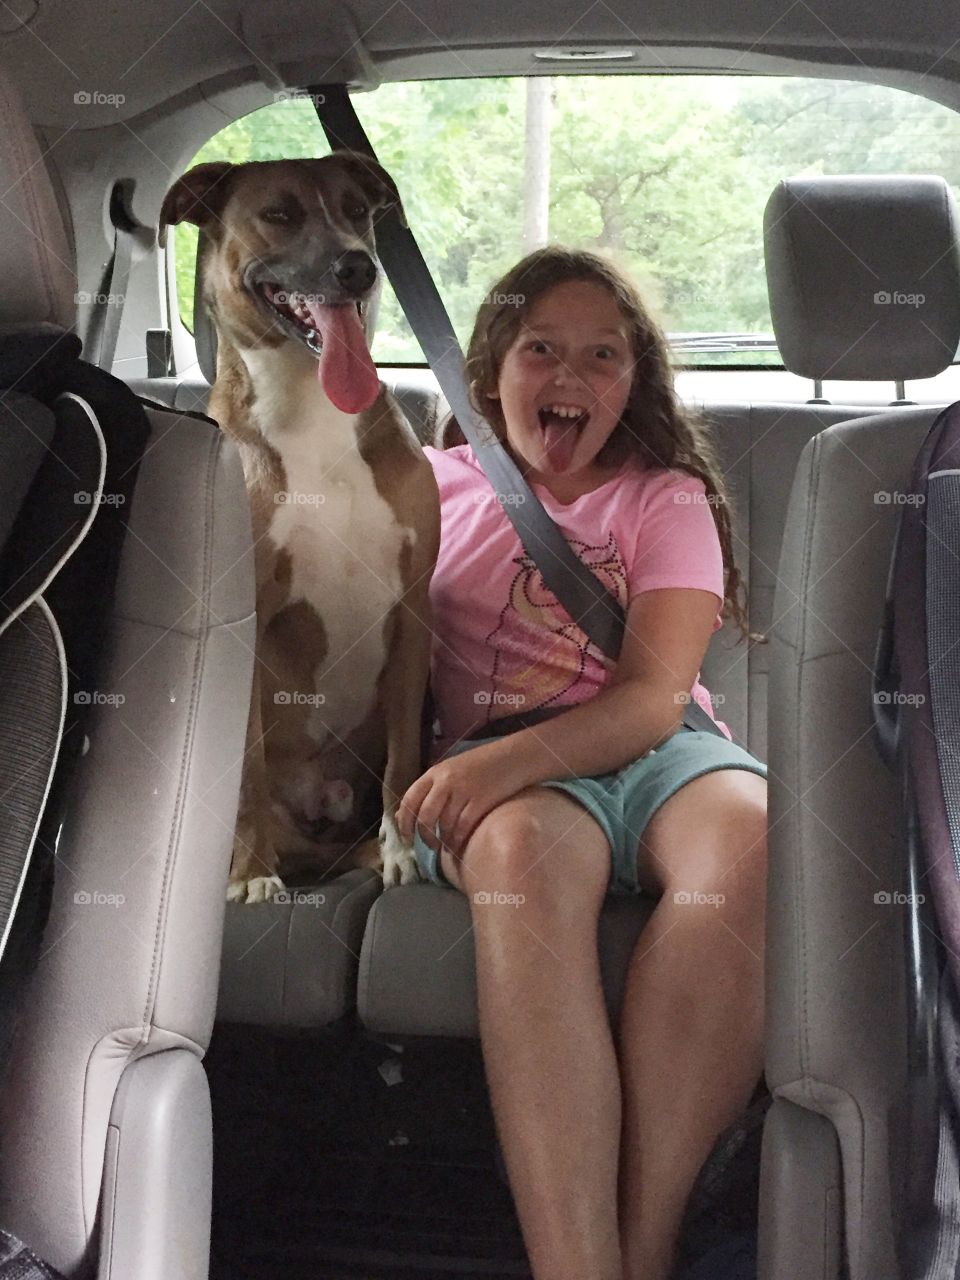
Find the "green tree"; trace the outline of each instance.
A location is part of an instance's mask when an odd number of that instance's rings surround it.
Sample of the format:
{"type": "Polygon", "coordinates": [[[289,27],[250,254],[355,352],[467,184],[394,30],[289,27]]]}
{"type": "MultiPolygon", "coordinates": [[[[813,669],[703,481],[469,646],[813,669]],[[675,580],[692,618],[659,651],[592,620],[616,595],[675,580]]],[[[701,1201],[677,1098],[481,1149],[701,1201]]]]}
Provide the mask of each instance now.
{"type": "Polygon", "coordinates": [[[554,142],[555,198],[552,228],[558,239],[609,252],[631,272],[651,306],[668,329],[690,331],[753,328],[763,319],[763,309],[745,284],[755,247],[751,171],[744,159],[743,128],[732,128],[726,113],[718,112],[703,80],[666,77],[612,78],[600,85],[596,78],[558,81],[558,114],[554,142]]]}
{"type": "MultiPolygon", "coordinates": [[[[780,178],[797,173],[940,172],[960,191],[960,122],[950,109],[893,89],[842,81],[748,77],[574,76],[553,78],[550,239],[608,252],[628,270],[669,332],[771,331],[762,249],[762,214],[768,195],[780,178]]],[[[525,85],[521,78],[397,83],[355,97],[356,107],[383,163],[397,182],[406,212],[462,342],[467,340],[478,305],[491,285],[522,253],[525,85]]],[[[328,148],[309,100],[278,101],[228,126],[207,143],[195,160],[246,160],[323,155],[328,148]]],[[[418,361],[423,358],[388,287],[381,305],[374,355],[381,363],[418,361]]],[[[191,324],[196,228],[182,226],[176,233],[177,280],[182,315],[191,324]]]]}

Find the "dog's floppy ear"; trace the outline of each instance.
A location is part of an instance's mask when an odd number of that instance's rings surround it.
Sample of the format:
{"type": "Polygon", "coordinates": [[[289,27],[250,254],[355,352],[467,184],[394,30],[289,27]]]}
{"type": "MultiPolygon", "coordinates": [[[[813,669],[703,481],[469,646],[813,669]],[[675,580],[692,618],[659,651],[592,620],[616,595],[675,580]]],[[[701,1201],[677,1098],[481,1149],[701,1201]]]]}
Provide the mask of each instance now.
{"type": "Polygon", "coordinates": [[[398,190],[394,181],[384,168],[374,159],[362,153],[344,150],[338,150],[333,152],[331,157],[343,165],[376,207],[396,207],[403,227],[408,226],[398,190]]]}
{"type": "Polygon", "coordinates": [[[166,226],[186,221],[205,227],[218,218],[231,188],[231,172],[238,167],[229,162],[211,162],[198,165],[182,176],[170,189],[164,199],[160,215],[160,244],[164,243],[166,226]]]}

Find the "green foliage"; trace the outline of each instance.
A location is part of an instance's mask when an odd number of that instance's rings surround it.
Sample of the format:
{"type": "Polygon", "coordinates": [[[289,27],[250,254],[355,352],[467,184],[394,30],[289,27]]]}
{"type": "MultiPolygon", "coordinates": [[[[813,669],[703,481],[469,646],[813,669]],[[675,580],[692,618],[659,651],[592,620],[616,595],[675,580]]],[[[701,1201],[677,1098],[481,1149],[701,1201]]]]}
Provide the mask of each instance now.
{"type": "MultiPolygon", "coordinates": [[[[569,77],[552,81],[549,239],[608,252],[631,273],[666,329],[673,332],[770,332],[762,245],[762,213],[769,194],[780,178],[803,173],[940,173],[960,192],[960,122],[950,109],[897,90],[851,82],[809,79],[667,76],[569,77]]],[[[354,100],[379,156],[398,184],[407,215],[464,344],[480,301],[495,280],[522,255],[525,83],[519,78],[389,84],[354,100]]],[[[269,106],[228,126],[208,142],[194,161],[322,156],[328,149],[310,101],[290,100],[269,106]]],[[[423,359],[388,287],[382,300],[374,357],[383,364],[423,359]]],[[[177,227],[175,245],[178,290],[183,321],[191,327],[196,228],[177,227]]]]}

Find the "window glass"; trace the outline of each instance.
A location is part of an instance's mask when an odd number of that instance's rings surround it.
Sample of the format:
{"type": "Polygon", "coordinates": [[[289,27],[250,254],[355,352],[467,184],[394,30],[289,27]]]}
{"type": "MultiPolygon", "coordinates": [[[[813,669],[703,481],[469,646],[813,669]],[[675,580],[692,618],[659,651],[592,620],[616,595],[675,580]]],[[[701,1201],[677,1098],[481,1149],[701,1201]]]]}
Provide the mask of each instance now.
{"type": "MultiPolygon", "coordinates": [[[[780,178],[804,174],[931,173],[943,175],[960,197],[960,116],[944,106],[901,91],[857,82],[737,76],[624,75],[431,81],[385,85],[353,100],[381,160],[399,185],[407,216],[464,345],[480,300],[499,275],[529,250],[551,240],[609,252],[631,273],[685,364],[780,364],[773,342],[763,263],[762,216],[767,197],[780,178]]],[[[205,145],[193,163],[214,159],[245,160],[324,155],[329,151],[310,100],[288,96],[228,126],[205,145]]],[[[384,289],[373,354],[378,363],[421,363],[423,358],[389,288],[384,289]]],[[[196,228],[181,225],[174,238],[180,314],[191,329],[196,228]]]]}

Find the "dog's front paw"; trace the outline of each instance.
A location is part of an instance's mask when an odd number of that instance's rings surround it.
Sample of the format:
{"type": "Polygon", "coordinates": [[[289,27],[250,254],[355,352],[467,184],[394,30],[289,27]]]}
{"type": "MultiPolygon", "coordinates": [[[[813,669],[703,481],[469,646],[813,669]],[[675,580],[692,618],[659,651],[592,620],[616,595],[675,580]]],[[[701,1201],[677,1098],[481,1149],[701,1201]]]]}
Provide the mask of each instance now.
{"type": "Polygon", "coordinates": [[[275,875],[269,876],[260,876],[244,879],[231,880],[228,884],[227,893],[227,902],[254,903],[267,902],[278,893],[283,892],[285,887],[281,879],[275,875]]]}
{"type": "Polygon", "coordinates": [[[421,879],[414,848],[402,839],[394,821],[384,818],[380,829],[379,838],[381,854],[383,883],[385,888],[417,882],[421,879]]]}

